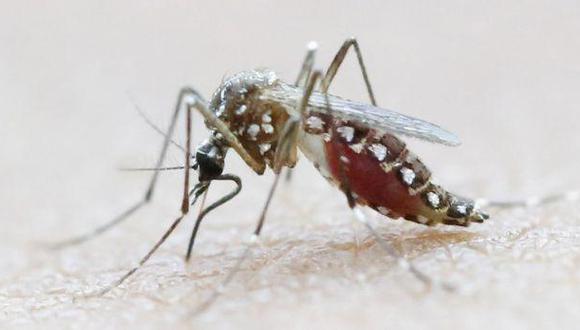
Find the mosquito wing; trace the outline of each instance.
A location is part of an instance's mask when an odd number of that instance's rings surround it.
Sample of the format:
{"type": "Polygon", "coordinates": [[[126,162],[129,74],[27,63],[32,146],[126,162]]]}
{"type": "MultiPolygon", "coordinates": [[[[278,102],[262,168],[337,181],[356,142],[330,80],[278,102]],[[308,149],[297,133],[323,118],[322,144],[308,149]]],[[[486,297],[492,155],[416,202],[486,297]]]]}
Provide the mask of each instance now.
{"type": "MultiPolygon", "coordinates": [[[[404,115],[400,113],[390,110],[373,106],[365,103],[343,99],[339,97],[331,95],[326,96],[325,94],[317,92],[313,92],[309,99],[308,107],[310,112],[330,113],[333,117],[345,120],[357,122],[380,131],[406,136],[449,146],[457,146],[461,144],[459,138],[454,134],[432,123],[419,119],[404,115]],[[327,107],[327,99],[330,108],[327,107]]],[[[299,105],[304,90],[285,84],[268,92],[266,97],[288,105],[295,108],[299,105]]]]}
{"type": "MultiPolygon", "coordinates": [[[[329,94],[328,99],[331,114],[335,117],[342,119],[360,122],[376,129],[401,135],[450,146],[457,146],[461,144],[459,138],[454,134],[432,123],[412,117],[390,110],[373,106],[365,103],[343,99],[329,94]]],[[[327,111],[327,97],[321,93],[313,93],[309,100],[309,106],[322,112],[327,111]]]]}

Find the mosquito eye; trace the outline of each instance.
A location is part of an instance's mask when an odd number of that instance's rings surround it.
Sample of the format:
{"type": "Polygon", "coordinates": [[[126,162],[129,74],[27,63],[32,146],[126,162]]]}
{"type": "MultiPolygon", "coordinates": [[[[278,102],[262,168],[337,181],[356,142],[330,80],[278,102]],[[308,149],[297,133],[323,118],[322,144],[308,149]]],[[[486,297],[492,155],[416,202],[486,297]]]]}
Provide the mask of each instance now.
{"type": "Polygon", "coordinates": [[[196,154],[196,161],[199,167],[199,181],[209,181],[222,174],[224,166],[223,156],[219,148],[215,146],[210,144],[206,144],[199,148],[196,154]]]}

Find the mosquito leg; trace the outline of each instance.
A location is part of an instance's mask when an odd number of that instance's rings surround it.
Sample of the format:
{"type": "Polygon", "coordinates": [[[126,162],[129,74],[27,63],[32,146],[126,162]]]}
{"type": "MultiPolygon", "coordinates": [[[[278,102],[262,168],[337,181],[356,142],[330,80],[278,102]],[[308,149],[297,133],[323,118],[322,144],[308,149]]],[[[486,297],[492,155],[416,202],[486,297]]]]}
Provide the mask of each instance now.
{"type": "MultiPolygon", "coordinates": [[[[321,78],[322,74],[320,71],[313,71],[310,77],[308,84],[304,90],[304,94],[299,106],[300,118],[289,119],[280,136],[275,156],[273,169],[275,177],[267,197],[266,202],[263,208],[251,238],[250,242],[256,242],[263,228],[267,212],[279,182],[281,169],[284,166],[294,165],[291,163],[296,161],[295,156],[298,140],[298,134],[308,103],[308,101],[313,91],[315,86],[321,78]]],[[[240,270],[243,263],[251,254],[252,245],[248,245],[233,267],[222,282],[202,304],[200,304],[190,316],[192,317],[200,314],[212,305],[219,297],[223,290],[233,279],[240,270]]]]}
{"type": "Polygon", "coordinates": [[[557,193],[540,197],[535,197],[522,200],[502,201],[493,200],[481,199],[476,200],[477,205],[481,207],[485,207],[494,208],[501,210],[505,210],[517,208],[522,208],[540,206],[546,205],[554,203],[566,201],[571,202],[576,201],[580,199],[580,191],[567,191],[569,192],[557,193]]]}
{"type": "Polygon", "coordinates": [[[216,180],[222,180],[233,181],[237,185],[236,189],[227,195],[224,196],[206,208],[203,208],[204,203],[206,195],[204,195],[204,201],[202,201],[202,211],[199,214],[195,223],[194,228],[191,235],[185,259],[187,263],[190,259],[192,251],[199,228],[203,220],[207,214],[216,208],[224,204],[230,200],[234,197],[241,191],[242,187],[241,179],[239,177],[229,174],[225,174],[213,179],[216,180]]]}
{"type": "MultiPolygon", "coordinates": [[[[154,172],[147,189],[142,199],[109,222],[96,228],[92,231],[78,237],[67,240],[54,245],[55,248],[62,248],[82,243],[91,239],[105,232],[129,218],[132,214],[151,201],[153,196],[160,171],[158,169],[162,167],[172,135],[174,131],[179,113],[185,100],[189,97],[193,99],[193,103],[197,108],[204,102],[200,95],[193,88],[185,87],[180,90],[167,133],[165,135],[164,141],[155,168],[154,172]]],[[[189,166],[189,162],[191,157],[186,157],[186,170],[189,166]]],[[[186,152],[189,152],[189,146],[186,152]]]]}
{"type": "MultiPolygon", "coordinates": [[[[227,286],[241,269],[242,264],[251,256],[251,250],[254,244],[249,244],[244,250],[242,254],[238,259],[233,267],[225,278],[211,294],[208,298],[199,305],[196,308],[190,315],[191,318],[199,315],[210,307],[219,297],[227,286]]],[[[261,212],[258,222],[250,239],[250,243],[256,243],[262,230],[267,211],[269,207],[279,181],[280,174],[278,172],[275,176],[274,181],[271,187],[265,204],[261,212]]]]}
{"type": "MultiPolygon", "coordinates": [[[[345,195],[349,206],[353,211],[356,218],[359,222],[363,223],[378,243],[381,248],[391,257],[396,260],[397,264],[404,269],[409,271],[419,280],[429,287],[433,284],[433,280],[426,274],[421,271],[412,263],[399,254],[397,250],[386,240],[381,237],[374,229],[371,224],[367,221],[366,217],[362,211],[357,205],[351,190],[350,185],[343,162],[339,162],[339,168],[341,188],[345,195]]],[[[446,290],[451,291],[454,289],[450,284],[442,283],[442,287],[446,290]]]]}
{"type": "Polygon", "coordinates": [[[356,38],[353,37],[346,40],[341,47],[335,56],[324,77],[321,84],[321,90],[323,93],[327,93],[330,86],[350,47],[354,47],[360,68],[364,79],[371,103],[376,106],[376,100],[374,95],[363,59],[361,51],[358,42],[356,38]]]}
{"type": "MultiPolygon", "coordinates": [[[[108,292],[121,284],[141,267],[165,241],[171,234],[187,214],[189,212],[190,202],[190,193],[189,189],[190,183],[191,155],[191,139],[192,109],[201,101],[197,100],[192,104],[188,104],[186,115],[186,144],[185,149],[184,184],[183,195],[181,207],[181,215],[174,221],[161,238],[147,254],[139,261],[138,265],[134,267],[126,273],[118,280],[100,292],[100,294],[104,294],[108,292]]],[[[201,182],[196,185],[192,191],[195,195],[194,202],[198,199],[201,194],[209,187],[209,182],[201,182]]],[[[164,154],[169,143],[165,143],[162,154],[164,154]]],[[[158,167],[162,165],[163,158],[162,157],[158,163],[158,167]]],[[[170,139],[170,135],[167,135],[166,141],[170,139]]],[[[175,114],[178,114],[179,110],[178,108],[175,114]]],[[[175,127],[171,127],[171,132],[175,127]]],[[[180,102],[182,98],[180,95],[180,102]]],[[[157,170],[155,173],[159,173],[157,170]]]]}
{"type": "MultiPolygon", "coordinates": [[[[299,117],[290,118],[287,122],[280,135],[274,159],[273,171],[279,174],[284,165],[290,169],[297,163],[297,145],[300,131],[307,108],[309,99],[316,85],[321,78],[322,74],[320,71],[316,70],[310,75],[309,84],[305,87],[302,99],[298,107],[299,113],[299,117]]],[[[290,170],[287,173],[287,180],[289,177],[290,170]]]]}
{"type": "Polygon", "coordinates": [[[228,125],[219,118],[216,115],[206,104],[200,102],[195,105],[196,108],[204,118],[207,126],[222,134],[223,138],[229,147],[235,150],[240,157],[244,160],[244,162],[258,174],[263,174],[266,167],[265,163],[257,161],[244,147],[233,132],[229,129],[228,125]]]}
{"type": "MultiPolygon", "coordinates": [[[[174,220],[170,226],[159,240],[148,252],[139,262],[136,266],[132,268],[116,281],[94,295],[98,296],[103,295],[122,284],[123,282],[131,276],[150,259],[150,258],[172,233],[177,227],[186,215],[187,213],[182,213],[180,216],[174,220]]],[[[194,190],[194,199],[192,203],[192,206],[205,191],[210,184],[206,182],[201,183],[197,184],[194,190]]]]}
{"type": "MultiPolygon", "coordinates": [[[[187,210],[196,203],[200,196],[204,196],[211,182],[201,182],[196,184],[191,192],[186,193],[188,199],[190,195],[195,195],[190,205],[188,200],[186,201],[184,195],[184,204],[189,204],[185,212],[182,207],[182,214],[173,222],[160,239],[139,262],[137,265],[127,272],[119,279],[104,289],[97,293],[97,295],[103,295],[117,287],[121,284],[147,262],[150,258],[165,241],[177,227],[187,214],[187,210]]],[[[231,174],[225,174],[215,178],[215,180],[227,180],[235,182],[237,186],[234,191],[216,201],[201,212],[198,218],[199,223],[203,217],[216,208],[221,205],[232,199],[240,192],[242,187],[240,178],[231,174]]]]}
{"type": "MultiPolygon", "coordinates": [[[[301,69],[295,81],[294,85],[301,87],[307,84],[310,78],[313,68],[315,55],[318,47],[317,42],[311,41],[307,46],[307,52],[304,59],[302,64],[301,69]]],[[[292,178],[292,169],[288,167],[285,179],[288,183],[292,178]]]]}
{"type": "MultiPolygon", "coordinates": [[[[361,210],[356,206],[356,202],[352,194],[344,168],[342,165],[340,169],[342,178],[341,181],[343,186],[342,189],[347,197],[347,201],[354,213],[357,219],[365,225],[386,253],[395,259],[397,263],[407,269],[412,273],[422,282],[430,286],[432,282],[431,278],[419,270],[411,263],[399,254],[386,240],[382,239],[370,224],[369,224],[361,210]]],[[[376,106],[377,105],[370,81],[358,42],[355,38],[349,38],[343,44],[335,56],[324,77],[321,84],[321,89],[323,93],[327,93],[330,86],[340,66],[343,62],[350,47],[354,48],[371,103],[376,106]]],[[[444,288],[450,289],[452,287],[444,285],[444,288]]]]}
{"type": "MultiPolygon", "coordinates": [[[[381,237],[367,220],[361,209],[355,206],[352,209],[356,219],[364,225],[368,230],[382,249],[391,257],[396,260],[398,266],[405,270],[409,271],[420,281],[430,288],[433,284],[433,279],[429,276],[420,270],[411,262],[404,257],[386,240],[381,237]]],[[[440,283],[442,288],[448,291],[454,291],[456,288],[446,282],[440,283]]]]}
{"type": "MultiPolygon", "coordinates": [[[[349,206],[357,219],[366,226],[381,247],[386,253],[397,261],[397,264],[408,270],[419,280],[430,287],[433,281],[429,276],[422,272],[402,256],[398,252],[390,243],[382,238],[367,221],[363,212],[357,207],[356,200],[353,195],[343,161],[339,161],[339,172],[341,185],[341,189],[345,195],[349,206]]],[[[332,81],[344,59],[349,48],[353,46],[356,52],[358,60],[372,104],[376,105],[375,99],[357,41],[354,37],[346,40],[339,50],[327,71],[321,84],[322,92],[326,94],[332,81]]],[[[326,106],[329,113],[331,112],[330,104],[327,96],[327,102],[326,106]]],[[[450,286],[446,284],[442,287],[448,290],[454,289],[450,286]]],[[[331,129],[335,132],[336,128],[333,122],[331,129]]],[[[343,156],[339,154],[339,159],[342,160],[343,156]]],[[[337,136],[336,132],[332,136],[337,136]]],[[[336,141],[331,142],[336,144],[336,141]]]]}
{"type": "Polygon", "coordinates": [[[309,80],[312,69],[314,64],[314,60],[315,56],[318,46],[316,42],[312,41],[307,46],[307,52],[302,64],[300,72],[295,81],[294,85],[301,87],[307,84],[309,80]]]}

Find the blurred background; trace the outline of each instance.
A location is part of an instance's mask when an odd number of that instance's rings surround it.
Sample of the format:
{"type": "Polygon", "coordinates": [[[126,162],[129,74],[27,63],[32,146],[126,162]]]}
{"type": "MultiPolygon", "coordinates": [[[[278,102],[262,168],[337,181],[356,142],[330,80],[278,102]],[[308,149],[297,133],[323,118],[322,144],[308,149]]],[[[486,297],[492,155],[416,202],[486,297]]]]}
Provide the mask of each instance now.
{"type": "MultiPolygon", "coordinates": [[[[515,199],[580,188],[580,148],[578,112],[580,105],[580,5],[572,1],[315,1],[61,1],[0,2],[0,260],[0,323],[6,326],[25,325],[47,328],[75,327],[154,327],[179,320],[214,289],[240,252],[264,202],[272,176],[256,177],[232,152],[227,158],[227,171],[241,175],[245,187],[240,197],[213,213],[201,230],[195,257],[188,266],[182,260],[193,216],[133,280],[106,298],[74,302],[71,296],[107,285],[145,253],[179,211],[182,173],[163,173],[154,203],[123,225],[93,242],[60,252],[48,251],[44,244],[78,235],[110,219],[143,196],[150,174],[120,172],[117,168],[153,166],[163,140],[137,115],[137,105],[157,124],[166,128],[180,86],[191,85],[208,98],[224,77],[239,71],[260,67],[272,68],[286,81],[294,81],[309,41],[318,41],[317,66],[325,69],[346,37],[358,37],[379,105],[440,124],[461,136],[462,146],[453,148],[408,141],[446,188],[468,196],[515,199]]],[[[231,288],[206,315],[194,322],[206,327],[238,326],[255,328],[350,327],[488,327],[490,317],[499,328],[570,326],[579,320],[580,219],[576,203],[495,214],[489,223],[468,228],[427,228],[374,216],[373,221],[384,238],[394,241],[404,254],[429,274],[469,287],[466,294],[425,293],[408,272],[398,270],[364,229],[353,223],[343,198],[304,159],[298,165],[293,182],[281,186],[268,217],[262,244],[231,288]]],[[[350,54],[336,79],[331,92],[355,100],[367,100],[355,57],[350,54]]],[[[195,118],[194,144],[204,140],[206,132],[199,116],[195,118]]],[[[166,165],[183,164],[182,155],[173,149],[166,165]]],[[[215,199],[232,187],[217,184],[210,197],[215,199]]],[[[176,140],[185,140],[181,129],[176,140]]]]}

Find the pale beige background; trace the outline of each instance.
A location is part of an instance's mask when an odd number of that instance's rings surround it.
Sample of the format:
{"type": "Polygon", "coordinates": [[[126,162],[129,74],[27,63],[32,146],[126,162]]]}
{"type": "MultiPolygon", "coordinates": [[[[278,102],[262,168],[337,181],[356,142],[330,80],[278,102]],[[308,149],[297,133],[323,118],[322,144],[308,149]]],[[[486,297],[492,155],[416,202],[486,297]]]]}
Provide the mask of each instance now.
{"type": "MultiPolygon", "coordinates": [[[[410,141],[447,188],[466,195],[513,199],[580,187],[580,138],[580,8],[576,1],[233,1],[27,1],[1,1],[0,5],[0,324],[5,328],[151,328],[164,327],[289,329],[308,328],[499,328],[575,328],[580,320],[580,220],[578,203],[498,213],[485,224],[466,228],[430,228],[374,216],[373,223],[384,238],[391,241],[425,272],[460,286],[460,293],[425,292],[410,274],[397,268],[363,227],[354,223],[341,194],[330,188],[306,160],[299,164],[294,182],[279,190],[255,255],[213,308],[196,320],[180,321],[216,286],[239,254],[264,201],[272,176],[256,177],[231,153],[226,170],[242,175],[246,187],[240,197],[211,215],[203,226],[192,262],[186,265],[182,259],[193,216],[128,283],[102,299],[72,301],[73,296],[103,286],[119,276],[148,249],[178,212],[181,173],[164,174],[154,203],[125,224],[91,243],[61,252],[46,251],[41,243],[62,240],[106,221],[140,197],[150,175],[118,172],[118,166],[152,166],[162,140],[136,115],[131,97],[159,124],[165,126],[179,86],[191,83],[208,97],[224,76],[248,68],[268,66],[290,81],[294,78],[308,41],[317,40],[321,46],[317,64],[325,67],[345,37],[358,35],[380,104],[441,124],[460,135],[464,145],[453,149],[410,141]]],[[[349,58],[332,91],[364,101],[364,88],[353,58],[349,58]]],[[[199,142],[206,134],[197,116],[195,139],[199,142]]],[[[167,164],[182,164],[181,154],[173,151],[167,164]]],[[[216,185],[212,199],[230,187],[216,185]]]]}

